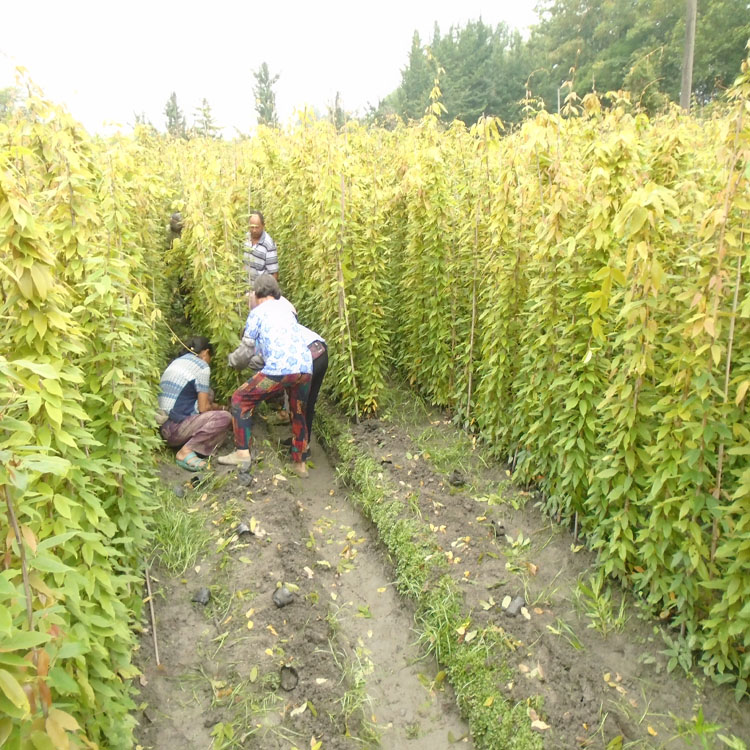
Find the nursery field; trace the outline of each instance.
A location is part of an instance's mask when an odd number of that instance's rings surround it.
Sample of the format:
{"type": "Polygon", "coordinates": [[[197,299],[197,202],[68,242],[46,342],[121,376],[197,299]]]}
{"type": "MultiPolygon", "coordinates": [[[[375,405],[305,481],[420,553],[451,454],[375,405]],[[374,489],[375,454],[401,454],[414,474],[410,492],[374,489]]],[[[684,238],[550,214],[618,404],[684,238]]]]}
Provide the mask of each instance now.
{"type": "Polygon", "coordinates": [[[340,129],[305,112],[286,130],[261,128],[248,139],[171,138],[146,127],[108,139],[94,138],[26,81],[27,99],[0,122],[0,556],[0,746],[12,748],[252,747],[327,748],[379,743],[384,747],[568,748],[691,747],[746,748],[750,663],[750,62],[722,101],[698,118],[673,109],[650,118],[622,92],[569,98],[559,116],[526,102],[527,120],[509,132],[496,117],[472,125],[440,122],[438,101],[421,121],[385,130],[350,122],[340,129]],[[182,337],[205,334],[215,346],[210,383],[224,404],[244,377],[227,363],[247,315],[247,276],[241,259],[250,213],[258,209],[279,248],[280,284],[303,322],[327,340],[330,364],[323,387],[329,406],[318,418],[312,480],[300,482],[285,473],[279,425],[259,423],[263,460],[247,475],[217,469],[187,488],[154,424],[159,378],[182,337]],[[183,216],[181,236],[166,233],[173,211],[183,216]],[[163,646],[158,666],[152,636],[163,646]]]}

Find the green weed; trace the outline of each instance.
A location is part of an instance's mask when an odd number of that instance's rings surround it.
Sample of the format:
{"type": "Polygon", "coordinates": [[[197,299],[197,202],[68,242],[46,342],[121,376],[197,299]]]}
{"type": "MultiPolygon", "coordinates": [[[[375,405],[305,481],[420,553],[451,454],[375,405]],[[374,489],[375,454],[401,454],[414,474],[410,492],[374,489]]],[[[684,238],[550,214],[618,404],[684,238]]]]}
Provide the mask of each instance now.
{"type": "Polygon", "coordinates": [[[195,564],[198,557],[210,542],[211,537],[205,526],[207,515],[203,510],[194,510],[195,497],[189,494],[185,497],[179,499],[170,489],[157,492],[159,506],[153,516],[154,545],[152,553],[168,571],[173,576],[178,577],[195,564]]]}
{"type": "Polygon", "coordinates": [[[621,598],[619,608],[615,608],[612,599],[612,591],[610,585],[605,583],[606,579],[602,571],[590,576],[587,584],[580,576],[574,593],[574,604],[579,614],[589,620],[587,627],[597,630],[604,637],[613,632],[622,632],[629,617],[625,613],[626,603],[625,597],[621,598]]]}

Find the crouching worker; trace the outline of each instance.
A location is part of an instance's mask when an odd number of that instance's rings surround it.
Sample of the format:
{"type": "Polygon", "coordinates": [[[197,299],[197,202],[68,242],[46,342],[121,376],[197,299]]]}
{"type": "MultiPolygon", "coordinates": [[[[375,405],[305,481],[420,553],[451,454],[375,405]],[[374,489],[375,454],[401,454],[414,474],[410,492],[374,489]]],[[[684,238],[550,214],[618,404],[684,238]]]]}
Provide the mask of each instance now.
{"type": "Polygon", "coordinates": [[[209,456],[223,440],[231,423],[231,415],[213,400],[213,392],[210,388],[210,363],[214,348],[207,338],[193,335],[186,343],[182,355],[171,362],[162,375],[160,383],[159,408],[165,420],[160,427],[160,433],[169,447],[180,447],[175,457],[177,465],[189,471],[199,471],[205,467],[209,456]]]}
{"type": "Polygon", "coordinates": [[[294,309],[286,300],[282,300],[278,283],[270,274],[263,274],[254,281],[255,306],[248,316],[240,347],[229,359],[236,367],[247,363],[246,354],[253,351],[262,357],[263,367],[233,393],[231,410],[236,451],[217,459],[220,464],[239,465],[251,462],[251,440],[252,416],[258,404],[273,397],[287,389],[292,415],[292,468],[300,476],[307,476],[307,467],[302,458],[307,448],[307,429],[305,415],[312,370],[312,357],[294,314],[294,309]]]}

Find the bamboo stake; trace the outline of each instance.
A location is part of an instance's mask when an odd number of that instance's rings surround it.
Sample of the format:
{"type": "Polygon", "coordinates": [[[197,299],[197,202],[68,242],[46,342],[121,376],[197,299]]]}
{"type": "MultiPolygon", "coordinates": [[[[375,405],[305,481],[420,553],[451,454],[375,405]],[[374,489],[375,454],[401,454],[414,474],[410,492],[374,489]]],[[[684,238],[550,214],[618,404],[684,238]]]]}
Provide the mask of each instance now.
{"type": "Polygon", "coordinates": [[[345,294],[345,282],[343,274],[343,267],[341,257],[344,245],[345,203],[345,180],[343,172],[340,177],[341,195],[341,227],[339,251],[337,253],[337,258],[339,289],[339,305],[340,313],[342,310],[347,332],[349,354],[354,390],[355,410],[356,414],[355,418],[358,425],[359,423],[359,413],[358,398],[352,340],[351,332],[345,294]]]}
{"type": "Polygon", "coordinates": [[[161,666],[159,654],[155,615],[153,605],[153,598],[150,580],[150,577],[148,565],[145,566],[145,577],[148,594],[148,600],[150,612],[152,628],[152,635],[153,639],[155,656],[157,667],[161,666]]]}
{"type": "MultiPolygon", "coordinates": [[[[730,322],[724,384],[724,406],[728,402],[729,386],[736,317],[741,279],[742,256],[738,256],[736,278],[730,322]]],[[[712,494],[717,503],[720,498],[723,473],[723,464],[725,448],[725,444],[723,440],[720,445],[717,460],[717,469],[716,484],[712,494]]],[[[711,554],[711,561],[714,561],[719,538],[718,515],[714,515],[712,527],[711,554]]],[[[744,243],[744,237],[741,237],[741,247],[744,243]]]]}
{"type": "Polygon", "coordinates": [[[1,488],[6,500],[9,520],[18,546],[21,563],[21,568],[24,591],[26,603],[27,620],[29,631],[33,630],[33,615],[31,590],[27,565],[24,542],[9,494],[5,486],[1,488]]]}
{"type": "Polygon", "coordinates": [[[472,388],[473,362],[473,352],[475,332],[477,307],[477,282],[476,273],[478,246],[478,237],[479,215],[478,212],[475,219],[475,238],[473,260],[472,301],[472,312],[469,347],[469,355],[467,367],[468,371],[468,390],[466,416],[466,426],[469,427],[470,423],[472,388]]]}

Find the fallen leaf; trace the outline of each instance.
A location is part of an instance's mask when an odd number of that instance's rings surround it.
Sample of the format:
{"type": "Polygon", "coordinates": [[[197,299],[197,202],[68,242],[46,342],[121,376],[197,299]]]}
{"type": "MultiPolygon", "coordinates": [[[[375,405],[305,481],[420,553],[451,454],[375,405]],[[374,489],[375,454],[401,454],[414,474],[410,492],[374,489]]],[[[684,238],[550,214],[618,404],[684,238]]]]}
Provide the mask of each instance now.
{"type": "Polygon", "coordinates": [[[494,702],[494,696],[489,696],[484,702],[484,706],[486,707],[490,707],[494,702]]]}
{"type": "Polygon", "coordinates": [[[651,725],[648,725],[647,728],[648,734],[652,736],[657,736],[659,732],[655,731],[651,725]]]}
{"type": "Polygon", "coordinates": [[[535,607],[533,611],[538,615],[542,615],[544,612],[544,610],[538,607],[535,607]]]}
{"type": "Polygon", "coordinates": [[[467,643],[471,641],[475,638],[477,634],[476,630],[466,633],[464,641],[467,642],[467,643]]]}
{"type": "Polygon", "coordinates": [[[540,731],[544,731],[550,729],[550,725],[547,724],[543,721],[539,720],[531,721],[531,728],[540,731]]]}
{"type": "Polygon", "coordinates": [[[531,616],[526,607],[521,607],[520,611],[522,615],[526,620],[530,620],[531,616]]]}
{"type": "Polygon", "coordinates": [[[288,481],[286,477],[281,474],[275,474],[273,477],[274,480],[281,481],[285,482],[288,481]]]}
{"type": "Polygon", "coordinates": [[[611,680],[611,674],[608,672],[603,674],[603,678],[606,683],[609,683],[611,680]]]}
{"type": "Polygon", "coordinates": [[[254,608],[250,608],[245,614],[246,618],[250,618],[254,613],[254,608]]]}
{"type": "Polygon", "coordinates": [[[251,630],[252,629],[254,628],[254,623],[252,620],[248,620],[247,624],[247,628],[251,630]]]}
{"type": "Polygon", "coordinates": [[[313,578],[314,574],[312,570],[307,566],[306,565],[303,569],[303,570],[306,574],[308,578],[313,578]]]}
{"type": "Polygon", "coordinates": [[[255,666],[251,669],[249,677],[251,683],[253,683],[257,680],[258,674],[258,668],[259,667],[255,666]]]}
{"type": "Polygon", "coordinates": [[[510,604],[512,600],[510,596],[506,595],[503,599],[501,605],[502,609],[507,609],[510,604]]]}
{"type": "Polygon", "coordinates": [[[522,663],[523,664],[519,664],[518,668],[520,672],[525,674],[529,673],[530,669],[527,665],[522,663]]]}
{"type": "Polygon", "coordinates": [[[315,682],[316,682],[317,685],[322,685],[328,682],[327,678],[316,678],[315,682]]]}
{"type": "Polygon", "coordinates": [[[196,573],[199,573],[201,569],[201,567],[199,564],[197,567],[196,565],[194,569],[196,573]]]}
{"type": "Polygon", "coordinates": [[[290,712],[290,716],[295,717],[301,715],[307,708],[307,702],[305,702],[290,712]]]}
{"type": "Polygon", "coordinates": [[[378,594],[379,593],[383,593],[386,591],[386,587],[381,587],[377,589],[378,594]]]}

